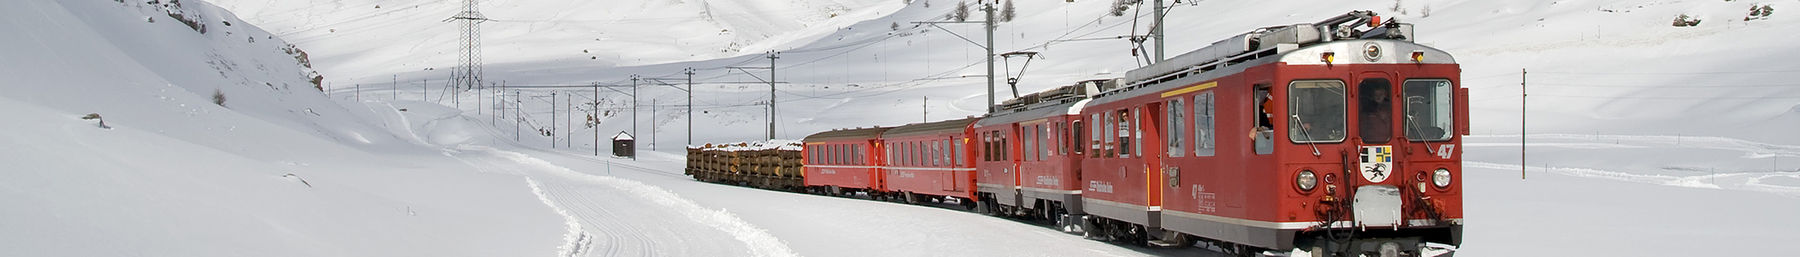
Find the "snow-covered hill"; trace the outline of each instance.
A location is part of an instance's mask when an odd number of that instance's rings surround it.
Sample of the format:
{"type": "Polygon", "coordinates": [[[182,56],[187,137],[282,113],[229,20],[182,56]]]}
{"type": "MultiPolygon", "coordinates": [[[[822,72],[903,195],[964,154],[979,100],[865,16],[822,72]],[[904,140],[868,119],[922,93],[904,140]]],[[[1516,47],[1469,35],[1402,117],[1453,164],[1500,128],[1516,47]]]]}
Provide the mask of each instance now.
{"type": "Polygon", "coordinates": [[[139,2],[30,0],[8,2],[0,11],[0,50],[0,118],[0,198],[0,250],[11,256],[513,256],[554,254],[556,227],[527,220],[556,218],[529,191],[517,190],[524,180],[468,171],[437,159],[437,152],[391,134],[376,110],[332,102],[309,83],[309,73],[287,44],[217,8],[198,1],[156,6],[139,2]],[[101,128],[96,120],[81,120],[90,113],[99,115],[110,128],[101,128]],[[183,16],[205,27],[187,25],[172,17],[183,16]]]}
{"type": "MultiPolygon", "coordinates": [[[[544,61],[557,61],[595,68],[706,59],[762,52],[779,45],[810,41],[821,33],[795,33],[891,14],[900,4],[894,0],[742,0],[738,1],[698,0],[610,0],[606,1],[480,1],[478,10],[491,20],[482,24],[483,57],[488,64],[540,64],[544,61]]],[[[338,0],[312,1],[264,0],[215,0],[220,5],[308,49],[326,49],[313,57],[324,73],[344,78],[339,85],[390,81],[390,75],[410,72],[431,73],[411,78],[442,79],[458,60],[459,24],[445,21],[462,10],[462,0],[338,0]]]]}

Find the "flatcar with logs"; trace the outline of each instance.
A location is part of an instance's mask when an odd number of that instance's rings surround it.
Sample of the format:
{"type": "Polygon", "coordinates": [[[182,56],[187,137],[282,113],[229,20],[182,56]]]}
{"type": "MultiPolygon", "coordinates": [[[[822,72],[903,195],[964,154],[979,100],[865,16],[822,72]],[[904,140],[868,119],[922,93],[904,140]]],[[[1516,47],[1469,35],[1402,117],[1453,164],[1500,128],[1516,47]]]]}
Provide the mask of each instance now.
{"type": "MultiPolygon", "coordinates": [[[[805,137],[800,172],[788,182],[761,182],[791,190],[911,202],[952,202],[986,214],[1052,221],[1067,231],[1078,231],[1092,238],[1161,246],[1188,246],[1203,242],[1232,254],[1251,255],[1302,250],[1316,256],[1421,256],[1429,244],[1460,246],[1463,208],[1461,181],[1463,136],[1469,135],[1467,90],[1461,86],[1460,67],[1447,52],[1413,42],[1412,24],[1384,21],[1370,11],[1356,11],[1315,23],[1265,27],[1126,73],[1124,77],[1084,81],[1008,100],[983,117],[900,126],[832,130],[805,137]]],[[[690,165],[690,174],[709,173],[690,165]]]]}

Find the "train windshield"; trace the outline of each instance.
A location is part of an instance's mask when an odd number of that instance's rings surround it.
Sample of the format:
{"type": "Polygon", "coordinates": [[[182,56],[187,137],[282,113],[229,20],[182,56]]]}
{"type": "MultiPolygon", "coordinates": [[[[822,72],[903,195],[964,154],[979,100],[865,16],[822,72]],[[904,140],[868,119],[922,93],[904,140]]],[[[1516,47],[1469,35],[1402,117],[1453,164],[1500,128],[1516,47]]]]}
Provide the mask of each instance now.
{"type": "Polygon", "coordinates": [[[1290,139],[1297,143],[1320,142],[1340,142],[1344,140],[1346,128],[1345,117],[1345,86],[1343,82],[1335,80],[1314,80],[1312,81],[1295,81],[1290,84],[1289,95],[1289,110],[1292,114],[1289,127],[1290,139]]]}
{"type": "Polygon", "coordinates": [[[1391,82],[1383,78],[1368,78],[1359,83],[1359,109],[1358,114],[1359,132],[1362,142],[1370,144],[1380,144],[1389,142],[1394,134],[1392,130],[1393,124],[1393,115],[1391,96],[1391,82]]]}
{"type": "Polygon", "coordinates": [[[1438,141],[1449,140],[1452,136],[1451,132],[1454,123],[1452,99],[1451,93],[1454,89],[1450,81],[1441,79],[1422,79],[1418,80],[1409,80],[1404,83],[1405,108],[1406,114],[1404,124],[1406,137],[1413,141],[1438,141]]]}

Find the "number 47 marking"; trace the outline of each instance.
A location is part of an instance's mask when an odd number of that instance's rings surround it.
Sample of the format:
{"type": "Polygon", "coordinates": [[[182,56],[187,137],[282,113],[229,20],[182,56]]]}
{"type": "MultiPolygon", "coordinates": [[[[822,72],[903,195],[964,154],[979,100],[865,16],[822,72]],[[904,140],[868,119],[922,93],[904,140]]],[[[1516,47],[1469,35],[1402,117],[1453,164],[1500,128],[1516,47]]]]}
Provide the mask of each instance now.
{"type": "Polygon", "coordinates": [[[1437,152],[1438,157],[1445,159],[1451,159],[1455,145],[1451,144],[1446,144],[1440,146],[1437,152]]]}

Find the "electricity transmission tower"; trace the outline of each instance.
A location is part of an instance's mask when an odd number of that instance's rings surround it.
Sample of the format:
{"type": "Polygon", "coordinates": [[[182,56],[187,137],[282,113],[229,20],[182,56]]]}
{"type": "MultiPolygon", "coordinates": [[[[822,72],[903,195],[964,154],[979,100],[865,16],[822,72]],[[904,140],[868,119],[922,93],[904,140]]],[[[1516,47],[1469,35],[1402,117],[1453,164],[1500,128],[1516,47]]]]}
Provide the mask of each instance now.
{"type": "Polygon", "coordinates": [[[459,53],[459,64],[453,71],[452,85],[461,90],[469,90],[481,84],[483,80],[482,73],[482,67],[479,23],[489,20],[477,10],[477,0],[463,0],[463,10],[444,21],[457,20],[460,24],[461,39],[459,53]]]}

